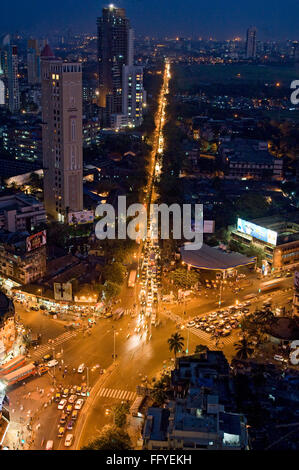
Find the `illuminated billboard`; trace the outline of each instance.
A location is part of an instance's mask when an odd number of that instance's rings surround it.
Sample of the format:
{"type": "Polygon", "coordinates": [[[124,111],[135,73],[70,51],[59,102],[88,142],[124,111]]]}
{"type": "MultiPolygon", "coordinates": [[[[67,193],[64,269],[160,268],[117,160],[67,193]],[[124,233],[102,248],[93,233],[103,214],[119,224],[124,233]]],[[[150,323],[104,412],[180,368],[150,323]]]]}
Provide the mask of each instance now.
{"type": "Polygon", "coordinates": [[[68,215],[68,224],[71,225],[91,223],[93,223],[94,219],[94,212],[91,210],[87,210],[83,211],[71,212],[68,215]]]}
{"type": "Polygon", "coordinates": [[[239,218],[238,217],[237,227],[238,231],[251,236],[255,238],[270,244],[275,245],[276,245],[277,241],[277,232],[268,229],[257,225],[239,218]]]}
{"type": "Polygon", "coordinates": [[[41,247],[42,246],[46,245],[46,230],[43,230],[26,238],[26,250],[27,252],[31,252],[31,251],[41,247]]]}

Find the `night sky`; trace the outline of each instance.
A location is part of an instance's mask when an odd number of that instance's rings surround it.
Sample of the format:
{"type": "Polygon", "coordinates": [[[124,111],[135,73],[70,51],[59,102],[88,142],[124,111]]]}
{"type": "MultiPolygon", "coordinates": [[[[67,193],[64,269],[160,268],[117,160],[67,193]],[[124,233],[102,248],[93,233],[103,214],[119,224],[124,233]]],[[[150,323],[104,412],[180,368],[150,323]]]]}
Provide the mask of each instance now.
{"type": "MultiPolygon", "coordinates": [[[[125,7],[136,33],[165,36],[192,36],[212,37],[218,39],[227,39],[237,36],[245,36],[246,28],[250,25],[257,25],[259,38],[264,40],[277,39],[299,39],[299,29],[298,25],[299,11],[299,0],[210,0],[120,0],[115,5],[125,7]]],[[[95,32],[96,17],[100,16],[101,8],[108,3],[97,0],[16,0],[1,2],[0,27],[0,32],[14,32],[37,33],[46,35],[50,30],[60,30],[71,27],[73,31],[95,32]]]]}

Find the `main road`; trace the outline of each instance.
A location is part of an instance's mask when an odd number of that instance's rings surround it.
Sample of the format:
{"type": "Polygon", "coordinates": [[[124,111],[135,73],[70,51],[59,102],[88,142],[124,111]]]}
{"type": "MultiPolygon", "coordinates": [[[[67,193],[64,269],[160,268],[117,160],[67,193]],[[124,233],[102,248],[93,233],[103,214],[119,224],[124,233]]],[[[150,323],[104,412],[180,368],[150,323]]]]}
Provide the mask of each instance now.
{"type": "MultiPolygon", "coordinates": [[[[92,389],[79,415],[79,419],[71,431],[75,436],[73,448],[79,449],[97,435],[104,425],[113,422],[112,405],[121,401],[133,401],[136,395],[136,386],[146,384],[160,373],[162,369],[173,364],[173,359],[168,349],[167,338],[177,330],[177,321],[172,319],[162,307],[160,311],[161,325],[156,328],[152,328],[150,337],[145,327],[146,321],[140,326],[140,309],[132,310],[117,321],[110,319],[98,319],[96,324],[89,330],[90,334],[79,332],[67,335],[62,323],[46,316],[41,312],[26,311],[22,306],[18,306],[16,311],[25,325],[31,327],[34,332],[40,332],[45,340],[44,345],[32,354],[32,359],[53,346],[47,339],[58,337],[55,343],[55,354],[58,354],[61,367],[47,375],[27,382],[25,392],[23,387],[19,387],[9,393],[13,408],[17,410],[20,406],[24,408],[27,417],[34,414],[37,409],[36,417],[33,421],[34,441],[30,448],[39,450],[44,449],[46,440],[53,440],[55,449],[64,449],[64,439],[58,439],[57,434],[60,416],[56,402],[40,410],[40,398],[36,388],[45,390],[44,395],[51,397],[54,393],[54,385],[61,384],[65,387],[85,383],[92,389]],[[77,374],[77,368],[83,361],[86,368],[84,374],[77,374]]],[[[157,112],[155,117],[156,129],[153,136],[148,183],[146,190],[146,203],[150,204],[155,198],[153,191],[155,177],[160,170],[160,159],[163,154],[164,141],[163,134],[168,88],[170,77],[170,63],[166,61],[157,112]]],[[[217,297],[191,301],[186,307],[187,315],[199,314],[203,315],[209,311],[217,309],[217,297]]],[[[197,344],[206,344],[212,347],[212,342],[181,330],[188,344],[189,352],[193,351],[197,344]]],[[[235,295],[228,292],[223,295],[223,305],[235,303],[235,295]]],[[[171,309],[183,321],[184,315],[180,306],[172,304],[171,309]]],[[[224,353],[230,358],[233,352],[232,341],[223,346],[224,353]]],[[[136,303],[139,291],[135,288],[132,302],[136,303]]],[[[139,248],[136,262],[140,261],[141,248],[139,248]]],[[[152,288],[145,291],[147,296],[153,293],[152,288]]],[[[150,252],[152,245],[150,238],[147,242],[150,252]]],[[[129,308],[128,291],[125,296],[129,308]]],[[[240,302],[246,292],[239,296],[240,302]]]]}

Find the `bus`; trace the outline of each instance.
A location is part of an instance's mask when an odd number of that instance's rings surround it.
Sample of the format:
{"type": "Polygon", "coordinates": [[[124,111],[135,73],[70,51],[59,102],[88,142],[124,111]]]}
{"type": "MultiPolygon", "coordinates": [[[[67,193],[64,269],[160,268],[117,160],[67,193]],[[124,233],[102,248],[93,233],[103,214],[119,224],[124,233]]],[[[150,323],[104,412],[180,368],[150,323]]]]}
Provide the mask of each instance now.
{"type": "Polygon", "coordinates": [[[0,365],[0,376],[6,375],[21,367],[25,364],[25,356],[21,355],[20,355],[16,357],[7,362],[7,363],[0,365]]]}
{"type": "Polygon", "coordinates": [[[37,371],[36,367],[33,363],[29,363],[21,368],[1,377],[1,379],[6,387],[10,386],[29,377],[33,375],[36,375],[37,371]]]}
{"type": "Polygon", "coordinates": [[[261,292],[265,292],[273,290],[278,289],[281,287],[281,283],[285,280],[283,279],[274,279],[267,281],[260,284],[260,290],[261,292]]]}
{"type": "Polygon", "coordinates": [[[128,287],[132,287],[133,288],[135,287],[136,277],[136,270],[131,270],[129,274],[128,281],[128,287]]]}

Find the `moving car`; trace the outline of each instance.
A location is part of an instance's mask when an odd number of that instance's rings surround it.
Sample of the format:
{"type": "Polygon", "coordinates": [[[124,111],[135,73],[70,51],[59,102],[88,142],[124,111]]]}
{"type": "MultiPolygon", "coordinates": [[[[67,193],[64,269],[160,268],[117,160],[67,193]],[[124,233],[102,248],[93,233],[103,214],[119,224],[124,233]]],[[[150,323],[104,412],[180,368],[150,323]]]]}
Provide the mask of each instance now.
{"type": "Polygon", "coordinates": [[[43,361],[46,362],[50,361],[53,357],[53,355],[49,353],[43,356],[43,361]]]}
{"type": "Polygon", "coordinates": [[[65,447],[70,447],[72,445],[73,441],[73,434],[68,434],[66,435],[65,444],[64,442],[65,447]]]}
{"type": "Polygon", "coordinates": [[[85,368],[85,364],[83,363],[79,365],[77,372],[81,374],[82,373],[84,372],[85,368]]]}
{"type": "Polygon", "coordinates": [[[67,425],[67,430],[72,430],[74,425],[74,422],[71,420],[70,420],[67,425]]]}
{"type": "Polygon", "coordinates": [[[49,367],[50,368],[54,367],[58,365],[58,361],[55,359],[53,359],[51,360],[47,363],[48,368],[49,367]]]}
{"type": "Polygon", "coordinates": [[[59,410],[63,410],[65,407],[67,403],[67,400],[65,399],[63,399],[59,402],[58,407],[59,410]]]}
{"type": "Polygon", "coordinates": [[[40,376],[46,373],[47,373],[49,368],[47,366],[43,365],[42,365],[38,367],[38,373],[40,376]]]}
{"type": "Polygon", "coordinates": [[[67,405],[66,409],[66,413],[69,414],[72,412],[73,408],[74,407],[70,404],[68,405],[67,405]]]}
{"type": "Polygon", "coordinates": [[[58,438],[62,438],[65,432],[65,428],[64,426],[60,426],[58,430],[58,438]]]}
{"type": "Polygon", "coordinates": [[[80,410],[82,408],[84,401],[83,399],[78,399],[75,404],[75,410],[80,410]]]}
{"type": "Polygon", "coordinates": [[[53,450],[54,445],[53,440],[48,440],[46,444],[45,450],[53,450]]]}
{"type": "Polygon", "coordinates": [[[77,398],[77,396],[73,394],[69,397],[68,402],[70,404],[74,404],[77,398]]]}
{"type": "Polygon", "coordinates": [[[61,414],[61,417],[59,422],[61,425],[65,425],[66,424],[67,416],[64,412],[61,414]]]}

